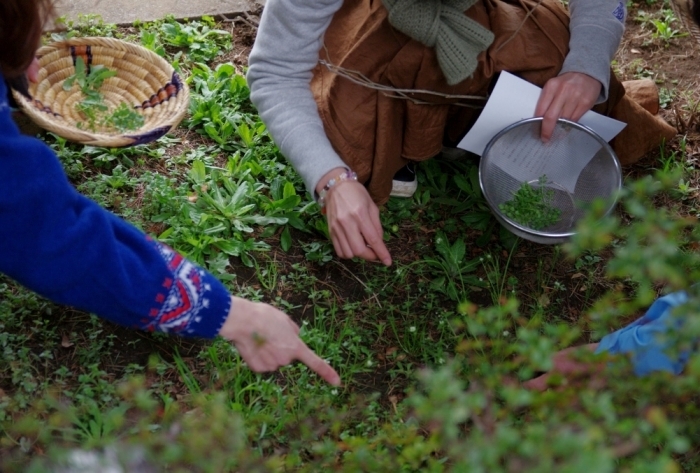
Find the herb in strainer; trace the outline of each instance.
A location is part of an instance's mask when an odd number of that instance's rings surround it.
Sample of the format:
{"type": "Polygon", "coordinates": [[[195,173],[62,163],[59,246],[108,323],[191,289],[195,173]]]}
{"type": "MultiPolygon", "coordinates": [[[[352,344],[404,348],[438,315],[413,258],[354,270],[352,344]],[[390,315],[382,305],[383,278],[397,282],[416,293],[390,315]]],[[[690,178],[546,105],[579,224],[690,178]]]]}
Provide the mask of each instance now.
{"type": "Polygon", "coordinates": [[[514,193],[512,199],[498,206],[505,216],[514,221],[535,230],[541,230],[557,223],[561,215],[561,210],[552,206],[554,191],[546,187],[547,177],[544,175],[538,179],[539,186],[534,187],[527,183],[523,183],[521,187],[514,193]]]}

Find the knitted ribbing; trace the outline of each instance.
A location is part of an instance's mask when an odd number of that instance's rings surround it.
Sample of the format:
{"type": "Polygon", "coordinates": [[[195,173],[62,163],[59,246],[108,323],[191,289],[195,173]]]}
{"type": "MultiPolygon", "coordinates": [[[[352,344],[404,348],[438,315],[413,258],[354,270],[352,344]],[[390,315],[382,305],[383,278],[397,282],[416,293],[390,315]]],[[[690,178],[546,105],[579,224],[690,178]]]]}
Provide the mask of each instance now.
{"type": "Polygon", "coordinates": [[[494,37],[493,33],[465,15],[465,11],[475,4],[477,0],[382,0],[389,13],[388,18],[392,26],[405,34],[427,46],[435,48],[438,61],[449,85],[454,85],[472,75],[477,66],[477,56],[493,42],[494,37]]]}

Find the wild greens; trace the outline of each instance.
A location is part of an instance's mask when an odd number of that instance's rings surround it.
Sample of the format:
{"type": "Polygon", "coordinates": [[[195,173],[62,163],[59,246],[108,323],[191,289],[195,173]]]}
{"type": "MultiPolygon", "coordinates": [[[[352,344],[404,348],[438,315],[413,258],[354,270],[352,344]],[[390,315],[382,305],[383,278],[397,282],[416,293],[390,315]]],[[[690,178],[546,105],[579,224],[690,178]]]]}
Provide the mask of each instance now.
{"type": "MultiPolygon", "coordinates": [[[[117,75],[116,71],[109,69],[102,65],[94,65],[88,70],[83,58],[78,56],[75,65],[75,73],[64,80],[63,89],[68,91],[77,85],[84,98],[75,105],[76,109],[86,121],[87,128],[94,132],[98,127],[102,128],[115,129],[119,132],[124,132],[128,130],[135,130],[143,126],[144,120],[143,116],[136,112],[125,102],[121,103],[110,112],[109,107],[105,102],[104,97],[100,90],[105,80],[117,75]]],[[[80,129],[86,125],[82,122],[78,122],[77,125],[80,129]]]]}
{"type": "Polygon", "coordinates": [[[547,180],[546,175],[542,175],[538,180],[538,184],[534,186],[529,183],[523,183],[519,189],[514,193],[512,199],[500,205],[499,207],[506,217],[532,229],[537,230],[541,230],[557,223],[561,215],[561,210],[553,206],[554,190],[546,186],[547,180]]]}

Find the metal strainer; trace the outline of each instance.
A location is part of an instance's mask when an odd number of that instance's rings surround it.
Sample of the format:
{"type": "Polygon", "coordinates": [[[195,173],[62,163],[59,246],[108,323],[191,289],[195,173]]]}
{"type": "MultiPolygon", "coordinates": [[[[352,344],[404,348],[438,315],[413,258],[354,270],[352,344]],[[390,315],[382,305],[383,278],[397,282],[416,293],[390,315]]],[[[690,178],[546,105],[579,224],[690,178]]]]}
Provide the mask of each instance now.
{"type": "Polygon", "coordinates": [[[559,119],[549,143],[543,143],[540,138],[542,117],[522,120],[507,127],[497,134],[487,145],[480,161],[479,178],[481,189],[489,206],[501,224],[518,236],[538,243],[551,244],[564,242],[574,234],[574,227],[592,201],[601,197],[609,200],[608,213],[613,209],[621,186],[621,171],[619,161],[609,144],[589,128],[569,120],[559,119]],[[545,187],[548,196],[547,205],[559,210],[556,222],[544,228],[533,229],[506,216],[500,206],[511,200],[525,182],[535,189],[545,187]]]}

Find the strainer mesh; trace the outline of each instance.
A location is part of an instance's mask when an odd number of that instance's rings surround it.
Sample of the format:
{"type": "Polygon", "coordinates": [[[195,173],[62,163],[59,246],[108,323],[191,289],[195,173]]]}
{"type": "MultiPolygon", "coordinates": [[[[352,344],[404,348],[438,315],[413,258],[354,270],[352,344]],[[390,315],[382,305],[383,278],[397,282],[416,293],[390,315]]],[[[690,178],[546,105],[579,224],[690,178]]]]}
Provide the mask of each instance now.
{"type": "Polygon", "coordinates": [[[570,232],[589,203],[597,198],[611,196],[618,190],[619,180],[615,159],[611,158],[609,150],[600,139],[584,130],[561,121],[557,123],[552,137],[547,144],[540,140],[541,121],[530,121],[518,124],[493,141],[482,157],[481,169],[484,191],[495,212],[508,219],[500,210],[500,205],[510,200],[525,181],[533,187],[539,187],[541,178],[545,181],[543,185],[553,192],[550,205],[562,211],[557,223],[538,231],[555,234],[570,232]]]}

